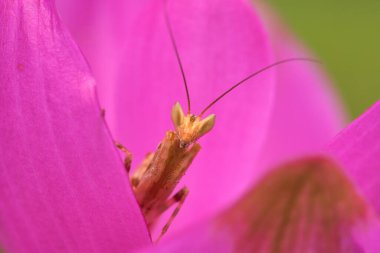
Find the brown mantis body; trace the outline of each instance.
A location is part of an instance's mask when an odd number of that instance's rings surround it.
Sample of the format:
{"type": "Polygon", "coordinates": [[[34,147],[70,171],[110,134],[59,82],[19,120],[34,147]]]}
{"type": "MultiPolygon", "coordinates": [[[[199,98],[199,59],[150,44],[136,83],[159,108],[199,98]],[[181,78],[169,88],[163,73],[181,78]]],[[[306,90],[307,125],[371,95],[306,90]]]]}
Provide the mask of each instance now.
{"type": "MultiPolygon", "coordinates": [[[[179,190],[171,199],[170,196],[180,180],[201,148],[199,144],[195,142],[198,138],[211,130],[215,121],[215,115],[211,115],[203,120],[196,116],[189,114],[185,116],[178,102],[173,108],[172,113],[172,119],[177,131],[167,131],[164,139],[162,140],[155,153],[151,153],[147,155],[144,161],[134,173],[131,178],[131,183],[137,199],[149,227],[153,226],[161,214],[177,202],[178,204],[167,224],[163,227],[160,237],[165,234],[172,221],[179,211],[189,191],[186,186],[179,190]]],[[[128,171],[131,163],[131,156],[128,150],[127,150],[118,143],[118,147],[124,151],[127,155],[125,160],[125,164],[128,171]]]]}
{"type": "MultiPolygon", "coordinates": [[[[134,193],[150,230],[154,226],[161,214],[175,204],[178,204],[160,234],[158,240],[166,233],[173,220],[178,213],[184,202],[189,192],[187,187],[182,188],[172,196],[173,191],[199,151],[201,147],[196,141],[202,136],[207,133],[213,128],[215,121],[215,114],[202,119],[203,114],[213,105],[228,93],[249,79],[268,69],[281,64],[292,61],[311,61],[315,62],[315,60],[306,58],[296,58],[288,59],[276,62],[261,69],[248,76],[223,93],[211,103],[197,116],[190,113],[190,99],[186,79],[167,13],[164,7],[165,19],[183,78],[186,91],[188,106],[188,113],[185,115],[179,103],[176,103],[172,110],[171,115],[172,120],[175,127],[175,131],[167,131],[165,137],[161,142],[156,151],[147,155],[142,163],[135,171],[130,178],[134,193]]],[[[125,152],[126,156],[124,162],[126,168],[129,173],[131,163],[131,153],[125,148],[121,144],[117,144],[118,148],[125,152]]]]}

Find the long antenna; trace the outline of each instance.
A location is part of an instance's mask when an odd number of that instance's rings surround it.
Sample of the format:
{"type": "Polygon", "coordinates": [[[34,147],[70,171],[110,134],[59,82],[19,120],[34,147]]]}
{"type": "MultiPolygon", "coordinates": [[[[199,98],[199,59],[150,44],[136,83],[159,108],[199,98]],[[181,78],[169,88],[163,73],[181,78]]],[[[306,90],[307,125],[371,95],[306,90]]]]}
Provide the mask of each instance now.
{"type": "Polygon", "coordinates": [[[169,18],[167,8],[166,0],[164,0],[164,13],[166,25],[169,32],[170,37],[176,56],[178,63],[180,67],[181,72],[183,79],[186,92],[188,109],[188,114],[190,114],[191,108],[190,97],[187,83],[185,74],[181,60],[176,43],[169,18]]]}
{"type": "Polygon", "coordinates": [[[308,58],[288,58],[290,59],[285,59],[271,64],[251,74],[245,78],[234,85],[226,91],[219,96],[212,102],[200,113],[199,117],[203,117],[201,116],[211,107],[217,102],[221,99],[226,95],[239,86],[248,80],[265,71],[271,68],[279,65],[282,64],[293,61],[307,61],[311,62],[320,63],[319,61],[314,59],[308,58]]]}

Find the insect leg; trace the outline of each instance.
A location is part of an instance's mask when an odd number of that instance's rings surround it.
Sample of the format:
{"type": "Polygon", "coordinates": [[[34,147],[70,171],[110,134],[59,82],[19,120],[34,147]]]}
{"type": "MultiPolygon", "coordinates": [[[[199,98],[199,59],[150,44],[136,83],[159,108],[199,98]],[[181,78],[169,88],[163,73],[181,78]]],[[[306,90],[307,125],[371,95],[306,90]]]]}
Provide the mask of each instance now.
{"type": "Polygon", "coordinates": [[[117,142],[115,143],[118,148],[123,152],[125,153],[124,164],[124,166],[127,172],[129,173],[130,169],[131,169],[132,157],[132,153],[120,143],[117,142]]]}
{"type": "Polygon", "coordinates": [[[177,207],[175,209],[171,215],[169,219],[162,229],[160,234],[156,242],[158,242],[167,231],[168,229],[179,212],[189,192],[189,189],[185,186],[180,190],[171,198],[167,200],[163,209],[163,211],[167,210],[167,209],[173,205],[173,204],[178,203],[177,207]]]}
{"type": "MultiPolygon", "coordinates": [[[[143,161],[139,167],[135,170],[133,174],[130,178],[133,188],[136,188],[141,180],[141,179],[151,164],[154,156],[154,153],[150,152],[145,157],[143,161]]],[[[120,143],[116,142],[116,146],[122,151],[125,153],[124,163],[124,167],[125,167],[128,173],[130,172],[132,160],[132,153],[120,143]]]]}

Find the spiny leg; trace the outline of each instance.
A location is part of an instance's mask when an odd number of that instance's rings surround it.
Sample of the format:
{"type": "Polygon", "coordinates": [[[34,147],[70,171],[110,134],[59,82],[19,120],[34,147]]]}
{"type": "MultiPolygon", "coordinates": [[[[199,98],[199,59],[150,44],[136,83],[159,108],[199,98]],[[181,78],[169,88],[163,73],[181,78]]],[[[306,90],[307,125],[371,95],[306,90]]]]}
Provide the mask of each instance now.
{"type": "MultiPolygon", "coordinates": [[[[139,167],[135,170],[133,174],[130,178],[133,188],[137,187],[141,179],[151,164],[154,156],[154,153],[150,152],[145,157],[143,161],[139,167]]],[[[117,142],[115,143],[118,148],[125,153],[124,163],[124,167],[125,167],[128,173],[129,173],[131,167],[132,159],[132,153],[120,143],[117,142]]]]}
{"type": "Polygon", "coordinates": [[[179,212],[189,192],[189,189],[185,186],[180,190],[171,198],[167,200],[162,210],[163,211],[164,211],[171,207],[173,204],[178,203],[177,207],[175,209],[171,215],[169,219],[162,229],[160,234],[157,240],[156,239],[156,243],[158,243],[164,234],[165,234],[175,218],[179,212]]]}
{"type": "Polygon", "coordinates": [[[132,157],[132,153],[120,143],[119,142],[115,142],[116,145],[121,151],[125,153],[124,164],[124,166],[127,172],[129,173],[130,169],[131,169],[132,157]]]}

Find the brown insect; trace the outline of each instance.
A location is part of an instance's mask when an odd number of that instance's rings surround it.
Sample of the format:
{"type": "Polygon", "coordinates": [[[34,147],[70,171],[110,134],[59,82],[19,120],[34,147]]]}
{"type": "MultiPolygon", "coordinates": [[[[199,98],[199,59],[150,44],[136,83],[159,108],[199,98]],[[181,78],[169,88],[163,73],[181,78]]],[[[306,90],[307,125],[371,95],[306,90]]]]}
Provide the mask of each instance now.
{"type": "MultiPolygon", "coordinates": [[[[166,232],[181,208],[190,190],[185,186],[173,195],[173,191],[202,147],[196,141],[201,137],[213,129],[215,122],[215,115],[212,114],[203,119],[204,113],[224,96],[246,81],[272,67],[291,61],[311,61],[315,62],[315,60],[306,58],[292,58],[276,62],[261,69],[253,73],[242,80],[220,95],[212,102],[197,116],[191,113],[191,107],[188,87],[184,71],[170,23],[167,11],[165,5],[164,12],[165,21],[181,72],[183,79],[187,97],[187,114],[184,113],[178,101],[172,109],[171,116],[175,131],[169,130],[155,152],[147,155],[142,163],[134,172],[130,178],[133,190],[149,228],[152,229],[162,213],[177,203],[177,205],[166,224],[164,226],[157,240],[158,242],[166,232]]],[[[118,142],[116,146],[126,154],[124,164],[128,172],[130,171],[132,156],[129,151],[118,142]]]]}

